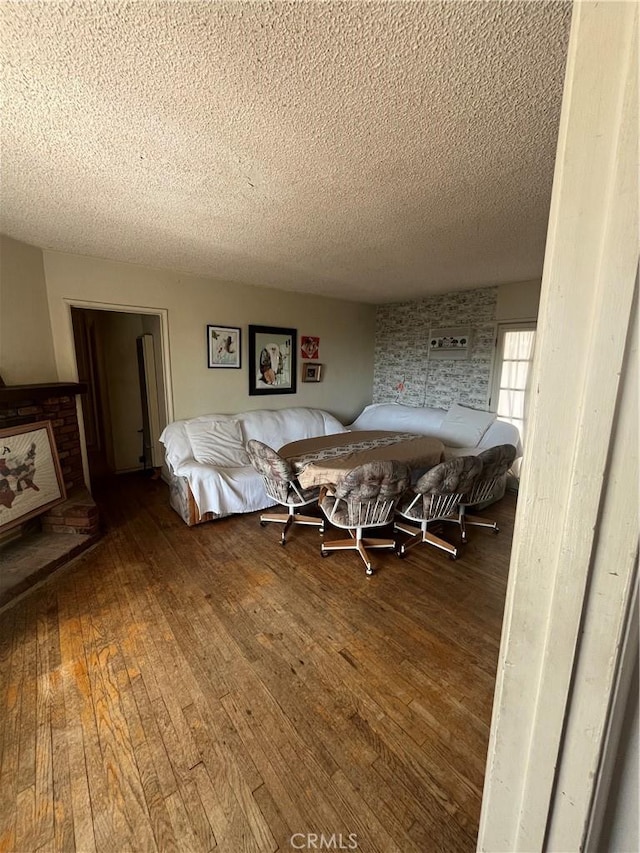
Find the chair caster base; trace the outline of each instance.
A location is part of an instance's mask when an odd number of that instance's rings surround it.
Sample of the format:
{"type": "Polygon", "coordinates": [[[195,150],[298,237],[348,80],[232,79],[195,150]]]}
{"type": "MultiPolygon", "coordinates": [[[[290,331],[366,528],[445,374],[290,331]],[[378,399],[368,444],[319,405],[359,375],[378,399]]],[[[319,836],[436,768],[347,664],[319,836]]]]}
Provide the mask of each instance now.
{"type": "Polygon", "coordinates": [[[375,571],[372,566],[370,566],[370,565],[366,567],[365,572],[367,576],[371,576],[374,575],[375,571]]]}
{"type": "Polygon", "coordinates": [[[403,549],[399,549],[396,553],[397,557],[400,559],[405,559],[407,555],[407,552],[403,549]]]}
{"type": "Polygon", "coordinates": [[[262,528],[266,527],[266,522],[265,522],[261,520],[259,523],[262,528]]]}
{"type": "Polygon", "coordinates": [[[330,556],[330,552],[322,550],[321,551],[321,557],[325,558],[329,556],[330,556]]]}

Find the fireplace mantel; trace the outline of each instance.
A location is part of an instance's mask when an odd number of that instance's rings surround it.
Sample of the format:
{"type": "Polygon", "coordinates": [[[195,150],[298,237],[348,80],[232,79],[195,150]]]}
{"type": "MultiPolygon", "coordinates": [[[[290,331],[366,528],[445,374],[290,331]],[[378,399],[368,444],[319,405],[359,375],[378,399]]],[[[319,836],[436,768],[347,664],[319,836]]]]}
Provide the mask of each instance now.
{"type": "Polygon", "coordinates": [[[11,530],[0,544],[0,607],[54,570],[92,545],[99,536],[98,508],[85,486],[81,443],[77,415],[77,395],[87,392],[87,384],[78,382],[55,382],[6,386],[0,379],[0,429],[4,432],[20,425],[49,421],[51,425],[68,499],[41,516],[11,530]]]}
{"type": "Polygon", "coordinates": [[[52,383],[33,384],[6,386],[0,386],[0,403],[14,403],[27,399],[35,401],[53,397],[70,396],[85,393],[87,389],[86,383],[72,382],[50,382],[52,383]]]}

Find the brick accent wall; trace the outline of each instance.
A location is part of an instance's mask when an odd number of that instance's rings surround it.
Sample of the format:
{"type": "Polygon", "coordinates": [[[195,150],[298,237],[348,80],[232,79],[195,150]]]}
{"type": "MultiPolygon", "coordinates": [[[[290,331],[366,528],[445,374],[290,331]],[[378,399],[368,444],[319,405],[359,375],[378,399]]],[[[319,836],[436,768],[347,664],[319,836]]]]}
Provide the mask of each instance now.
{"type": "Polygon", "coordinates": [[[81,452],[80,435],[76,409],[76,398],[73,392],[84,390],[84,386],[61,383],[59,390],[56,385],[36,386],[21,386],[0,388],[0,428],[50,421],[59,458],[68,499],[39,517],[40,528],[43,533],[72,533],[93,536],[99,534],[99,519],[98,508],[85,486],[81,452]]]}
{"type": "Polygon", "coordinates": [[[71,533],[93,535],[99,533],[99,519],[98,508],[86,489],[83,488],[74,492],[74,494],[63,503],[50,509],[42,518],[42,530],[46,533],[71,533]]]}
{"type": "Polygon", "coordinates": [[[487,408],[490,392],[491,374],[495,350],[497,286],[435,295],[417,301],[384,304],[378,307],[377,314],[373,393],[373,403],[399,402],[407,405],[446,408],[456,402],[479,409],[487,408]],[[463,360],[430,359],[429,347],[430,329],[447,327],[468,327],[472,336],[469,357],[463,360]]]}
{"type": "Polygon", "coordinates": [[[66,489],[68,493],[77,488],[84,488],[84,477],[82,463],[79,430],[76,409],[75,397],[64,395],[47,397],[41,400],[26,398],[8,403],[0,403],[0,428],[50,420],[52,425],[66,489]]]}
{"type": "Polygon", "coordinates": [[[0,561],[5,569],[0,575],[0,607],[55,570],[93,545],[101,534],[98,508],[84,484],[79,427],[76,412],[76,395],[87,391],[83,383],[50,383],[39,385],[5,386],[0,382],[0,428],[8,428],[47,421],[51,423],[65,484],[67,497],[62,503],[20,525],[16,525],[0,543],[0,561]]]}

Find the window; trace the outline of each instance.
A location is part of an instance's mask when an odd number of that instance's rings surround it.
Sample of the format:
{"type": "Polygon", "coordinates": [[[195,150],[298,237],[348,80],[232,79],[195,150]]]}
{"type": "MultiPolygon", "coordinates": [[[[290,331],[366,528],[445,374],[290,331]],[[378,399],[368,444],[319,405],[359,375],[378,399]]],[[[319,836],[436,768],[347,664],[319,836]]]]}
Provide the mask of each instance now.
{"type": "Polygon", "coordinates": [[[491,401],[491,409],[496,411],[499,418],[513,424],[519,429],[523,445],[525,440],[527,409],[527,398],[531,365],[533,357],[535,337],[535,322],[498,326],[496,360],[491,401]]]}

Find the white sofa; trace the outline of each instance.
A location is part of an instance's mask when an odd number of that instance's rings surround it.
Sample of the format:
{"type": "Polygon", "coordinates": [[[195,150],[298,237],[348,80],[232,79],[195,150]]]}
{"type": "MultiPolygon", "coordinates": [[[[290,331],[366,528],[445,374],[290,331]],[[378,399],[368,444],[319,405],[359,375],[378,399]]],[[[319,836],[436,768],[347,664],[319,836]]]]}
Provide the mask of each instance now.
{"type": "MultiPolygon", "coordinates": [[[[396,403],[382,403],[368,405],[348,428],[352,430],[392,430],[422,434],[440,438],[445,446],[444,454],[446,459],[458,456],[477,455],[489,448],[503,444],[512,444],[516,449],[517,458],[523,455],[519,431],[514,425],[498,419],[495,413],[474,410],[456,403],[447,410],[430,407],[414,407],[396,403]]],[[[506,475],[492,497],[481,508],[501,498],[505,493],[507,481],[506,475]]]]}
{"type": "Polygon", "coordinates": [[[489,447],[511,442],[521,452],[518,430],[510,424],[497,420],[494,415],[454,405],[448,411],[432,408],[420,408],[397,404],[374,404],[368,406],[348,428],[325,410],[295,407],[278,410],[259,410],[237,414],[211,414],[172,423],[166,427],[160,438],[165,448],[164,477],[169,484],[171,505],[189,526],[235,513],[251,512],[272,506],[274,502],[266,493],[261,477],[250,464],[245,445],[248,440],[255,438],[276,449],[291,441],[354,430],[390,430],[436,436],[444,440],[446,457],[476,454],[489,447]]]}
{"type": "Polygon", "coordinates": [[[266,494],[261,477],[250,464],[245,448],[246,441],[257,439],[276,449],[289,442],[318,436],[346,432],[345,426],[328,412],[313,408],[294,407],[274,411],[260,410],[231,415],[212,414],[175,422],[167,426],[160,437],[165,449],[165,464],[163,474],[170,486],[170,504],[189,526],[235,513],[250,512],[272,506],[275,502],[266,494]]]}
{"type": "Polygon", "coordinates": [[[429,407],[414,407],[396,403],[382,403],[367,406],[348,428],[352,430],[393,430],[422,434],[440,438],[445,446],[445,458],[467,455],[476,455],[489,448],[508,443],[516,447],[517,457],[522,456],[522,448],[518,429],[512,424],[499,420],[495,414],[472,409],[455,403],[447,410],[429,407]]]}

